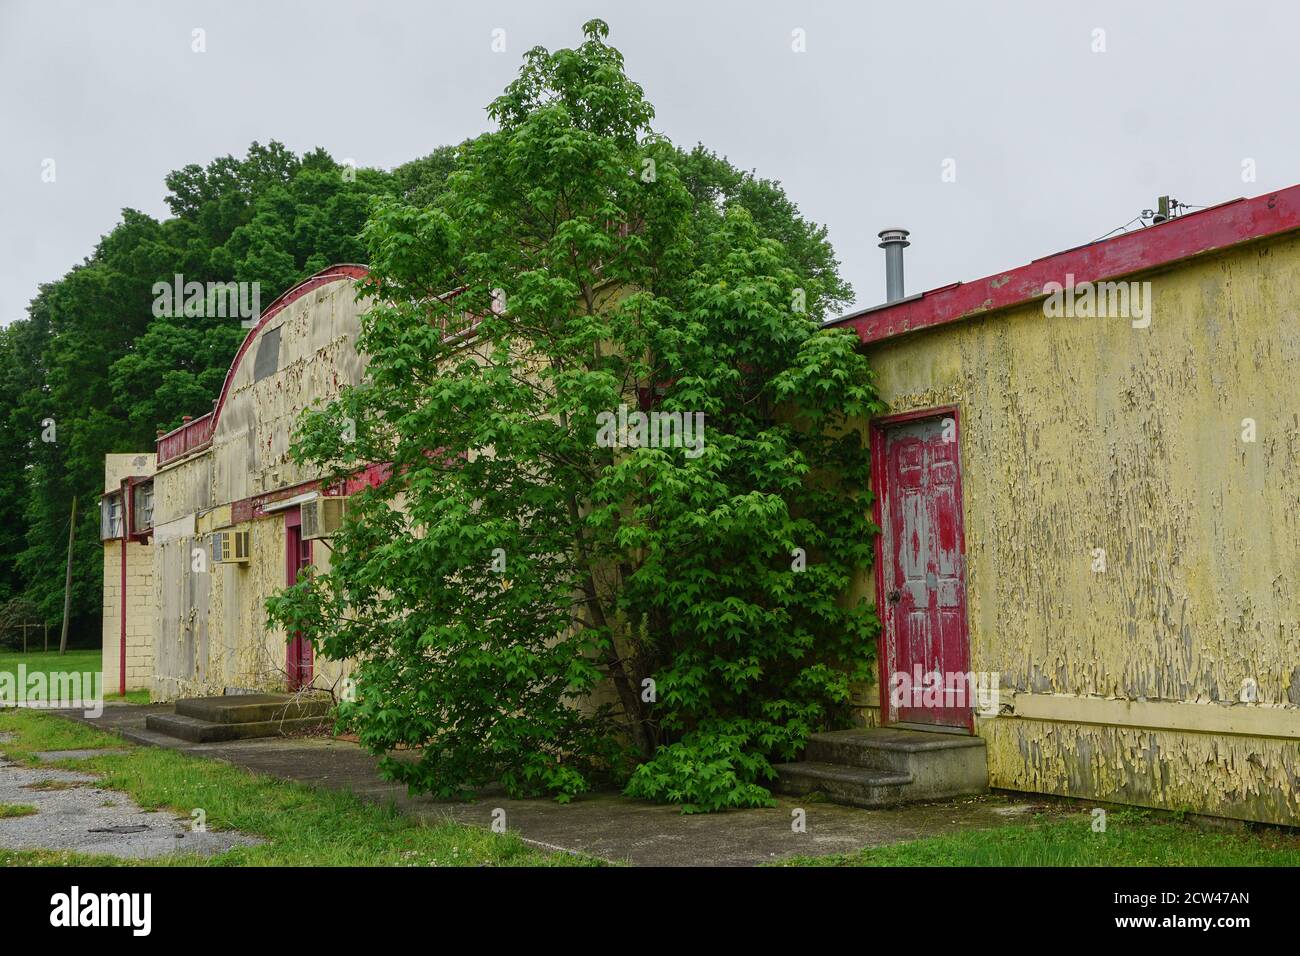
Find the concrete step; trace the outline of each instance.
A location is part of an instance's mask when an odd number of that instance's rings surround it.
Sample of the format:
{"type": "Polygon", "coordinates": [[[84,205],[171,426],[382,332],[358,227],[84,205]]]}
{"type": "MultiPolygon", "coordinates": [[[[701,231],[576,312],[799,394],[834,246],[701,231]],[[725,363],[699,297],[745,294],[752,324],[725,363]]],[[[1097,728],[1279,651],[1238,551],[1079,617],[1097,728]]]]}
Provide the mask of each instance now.
{"type": "Polygon", "coordinates": [[[294,696],[283,694],[251,694],[218,696],[176,700],[175,714],[219,724],[239,724],[297,719],[328,716],[332,702],[327,698],[294,696]]]}
{"type": "Polygon", "coordinates": [[[804,757],[811,761],[834,763],[877,769],[911,772],[928,763],[948,762],[958,750],[979,750],[978,760],[984,760],[985,742],[981,737],[881,727],[877,728],[835,731],[811,734],[804,757]]]}
{"type": "MultiPolygon", "coordinates": [[[[988,785],[986,743],[979,737],[891,728],[821,732],[809,738],[802,764],[788,764],[784,767],[837,768],[847,772],[856,771],[867,776],[838,775],[823,791],[831,800],[858,806],[882,806],[890,803],[922,801],[986,792],[988,785]],[[868,802],[882,799],[873,773],[905,778],[887,802],[868,802]],[[854,797],[851,788],[854,779],[860,780],[863,789],[854,797]]],[[[800,772],[780,773],[778,790],[798,795],[811,791],[805,789],[786,790],[788,777],[792,787],[801,788],[818,775],[800,772]]]]}
{"type": "Polygon", "coordinates": [[[178,713],[174,714],[151,714],[146,717],[145,725],[148,730],[197,743],[281,736],[294,732],[317,730],[330,724],[327,717],[318,716],[233,723],[214,722],[178,713]]]}
{"type": "Polygon", "coordinates": [[[779,792],[794,796],[801,796],[816,792],[822,794],[833,802],[866,808],[885,807],[907,802],[907,787],[912,781],[908,774],[818,762],[799,762],[776,765],[774,768],[778,775],[777,788],[779,792]]]}

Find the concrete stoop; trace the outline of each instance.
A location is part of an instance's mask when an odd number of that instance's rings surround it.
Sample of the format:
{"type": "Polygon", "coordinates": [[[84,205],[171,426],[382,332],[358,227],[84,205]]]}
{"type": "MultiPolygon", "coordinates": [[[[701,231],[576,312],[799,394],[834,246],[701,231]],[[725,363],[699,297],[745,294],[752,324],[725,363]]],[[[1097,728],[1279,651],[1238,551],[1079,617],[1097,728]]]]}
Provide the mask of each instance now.
{"type": "Polygon", "coordinates": [[[775,788],[780,793],[795,796],[820,793],[834,803],[867,808],[875,808],[987,792],[988,786],[986,743],[979,737],[889,728],[816,733],[809,738],[804,761],[775,766],[778,777],[775,788]]]}
{"type": "Polygon", "coordinates": [[[292,696],[281,694],[250,694],[176,700],[173,714],[149,714],[144,721],[148,730],[196,743],[203,743],[280,736],[295,732],[318,730],[329,724],[330,699],[292,696]]]}

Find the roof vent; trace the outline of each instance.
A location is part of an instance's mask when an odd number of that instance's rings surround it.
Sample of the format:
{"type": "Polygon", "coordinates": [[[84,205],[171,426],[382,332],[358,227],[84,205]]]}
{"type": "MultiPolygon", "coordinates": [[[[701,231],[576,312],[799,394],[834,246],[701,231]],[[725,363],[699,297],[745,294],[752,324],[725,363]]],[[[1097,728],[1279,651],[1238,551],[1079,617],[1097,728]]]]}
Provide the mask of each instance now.
{"type": "Polygon", "coordinates": [[[885,250],[886,262],[886,302],[893,302],[904,298],[904,276],[903,249],[910,245],[908,239],[909,231],[902,228],[889,228],[878,233],[880,240],[879,246],[885,250]]]}

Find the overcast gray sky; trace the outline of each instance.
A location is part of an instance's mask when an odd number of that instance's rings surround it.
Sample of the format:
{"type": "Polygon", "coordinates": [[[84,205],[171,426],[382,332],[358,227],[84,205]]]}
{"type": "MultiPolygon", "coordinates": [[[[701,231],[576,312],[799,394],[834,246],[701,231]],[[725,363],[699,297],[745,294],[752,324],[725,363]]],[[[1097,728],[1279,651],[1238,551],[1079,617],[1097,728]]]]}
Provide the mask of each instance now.
{"type": "Polygon", "coordinates": [[[276,138],[299,153],[318,145],[360,164],[388,168],[487,129],[484,107],[515,74],[523,52],[534,45],[573,46],[585,20],[599,15],[658,111],[656,128],[684,146],[701,141],[743,167],[780,180],[807,217],[825,224],[862,307],[884,299],[883,257],[875,233],[896,224],[913,230],[907,263],[907,292],[978,277],[1096,238],[1136,216],[1162,193],[1199,206],[1300,183],[1298,3],[1046,3],[643,0],[639,2],[385,2],[0,0],[0,323],[20,318],[37,288],[82,260],[129,206],[163,218],[165,173],[276,138]],[[195,28],[206,32],[206,53],[191,51],[195,28]],[[42,182],[44,160],[55,159],[56,182],[42,182]],[[491,49],[496,29],[505,30],[505,53],[491,49]]]}

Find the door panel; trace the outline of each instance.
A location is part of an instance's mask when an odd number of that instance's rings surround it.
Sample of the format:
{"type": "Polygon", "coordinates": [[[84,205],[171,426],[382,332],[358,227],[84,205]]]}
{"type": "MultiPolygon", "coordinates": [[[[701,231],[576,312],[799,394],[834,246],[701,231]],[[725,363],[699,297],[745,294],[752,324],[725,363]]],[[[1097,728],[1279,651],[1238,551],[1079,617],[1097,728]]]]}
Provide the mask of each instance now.
{"type": "Polygon", "coordinates": [[[882,508],[884,600],[881,604],[886,632],[885,674],[881,693],[894,697],[897,687],[902,687],[902,700],[892,699],[888,720],[948,727],[970,727],[972,702],[967,693],[922,693],[926,681],[938,679],[941,688],[967,685],[952,676],[969,672],[969,638],[967,629],[959,458],[954,419],[937,416],[884,427],[882,508]]]}
{"type": "MultiPolygon", "coordinates": [[[[286,658],[286,683],[291,692],[310,685],[313,679],[314,652],[310,640],[300,632],[294,632],[287,643],[286,658]]],[[[302,539],[300,510],[296,508],[286,514],[286,576],[288,585],[295,583],[301,570],[312,565],[312,541],[302,539]]]]}

